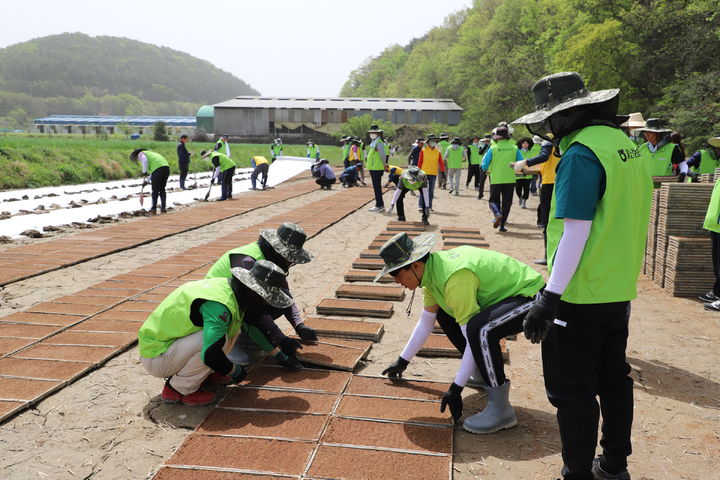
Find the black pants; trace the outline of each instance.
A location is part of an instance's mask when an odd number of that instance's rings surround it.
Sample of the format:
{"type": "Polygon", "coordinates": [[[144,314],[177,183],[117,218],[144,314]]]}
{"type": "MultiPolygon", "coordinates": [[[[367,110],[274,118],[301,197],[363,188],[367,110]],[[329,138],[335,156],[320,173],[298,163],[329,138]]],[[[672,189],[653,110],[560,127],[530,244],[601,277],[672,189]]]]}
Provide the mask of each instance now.
{"type": "Polygon", "coordinates": [[[336,183],[336,178],[333,178],[329,179],[325,177],[320,177],[315,180],[316,183],[322,188],[326,188],[330,189],[330,185],[336,183]]]}
{"type": "Polygon", "coordinates": [[[477,184],[479,192],[478,196],[478,200],[484,197],[484,188],[487,177],[487,172],[486,172],[481,169],[480,168],[478,175],[478,179],[479,177],[477,184]]]}
{"type": "Polygon", "coordinates": [[[189,162],[187,162],[179,161],[178,163],[180,175],[179,178],[179,182],[180,188],[184,189],[185,187],[185,181],[187,177],[188,173],[189,166],[189,162]]]}
{"type": "Polygon", "coordinates": [[[713,288],[713,293],[718,296],[720,296],[720,233],[712,232],[711,230],[712,252],[712,258],[715,277],[716,279],[713,288]]]}
{"type": "Polygon", "coordinates": [[[490,184],[490,193],[489,204],[492,212],[495,216],[499,213],[503,215],[503,219],[500,225],[504,226],[507,221],[512,205],[515,183],[509,183],[505,184],[490,184]]]}
{"type": "Polygon", "coordinates": [[[385,170],[369,170],[372,182],[375,197],[376,207],[384,207],[384,203],[382,195],[382,178],[385,170]]]}
{"type": "Polygon", "coordinates": [[[479,180],[480,174],[480,165],[476,164],[468,164],[468,170],[466,183],[466,187],[468,187],[472,179],[474,179],[473,186],[478,187],[479,180]]]}
{"type": "Polygon", "coordinates": [[[161,211],[166,211],[166,186],[170,171],[169,166],[162,166],[153,171],[150,178],[152,193],[151,192],[152,203],[151,210],[156,210],[158,198],[159,196],[161,203],[161,211]]]}
{"type": "Polygon", "coordinates": [[[264,190],[267,183],[268,172],[269,168],[269,163],[264,163],[256,166],[253,171],[250,178],[251,180],[251,185],[254,190],[256,187],[256,183],[258,176],[261,176],[261,185],[264,190]]]}
{"type": "Polygon", "coordinates": [[[572,304],[560,301],[557,316],[558,321],[566,322],[566,327],[554,323],[542,345],[543,370],[548,399],[557,409],[557,417],[562,443],[562,454],[568,473],[564,475],[565,480],[592,480],[591,466],[596,450],[598,421],[601,412],[603,416],[601,445],[603,450],[604,463],[608,471],[615,472],[627,467],[627,458],[631,453],[631,431],[633,416],[633,382],[629,375],[630,369],[625,356],[631,302],[623,302],[599,304],[572,304]]]}
{"type": "MultiPolygon", "coordinates": [[[[397,212],[399,220],[404,221],[405,219],[404,202],[404,198],[410,190],[406,188],[402,183],[398,188],[400,189],[400,193],[397,199],[396,204],[397,212]]],[[[422,188],[419,191],[420,196],[419,201],[420,207],[422,210],[422,219],[427,220],[425,200],[422,188]]]]}
{"type": "Polygon", "coordinates": [[[542,184],[540,188],[540,194],[538,210],[538,225],[543,228],[544,248],[544,258],[547,258],[547,227],[549,220],[550,210],[553,190],[554,188],[554,184],[542,184]]]}
{"type": "Polygon", "coordinates": [[[235,170],[235,167],[231,167],[221,172],[220,180],[221,188],[221,196],[220,200],[224,200],[232,198],[232,193],[233,187],[232,183],[235,170]]]}
{"type": "Polygon", "coordinates": [[[519,199],[523,199],[527,200],[529,197],[530,189],[530,185],[531,179],[520,179],[516,179],[515,188],[516,193],[519,199]]]}

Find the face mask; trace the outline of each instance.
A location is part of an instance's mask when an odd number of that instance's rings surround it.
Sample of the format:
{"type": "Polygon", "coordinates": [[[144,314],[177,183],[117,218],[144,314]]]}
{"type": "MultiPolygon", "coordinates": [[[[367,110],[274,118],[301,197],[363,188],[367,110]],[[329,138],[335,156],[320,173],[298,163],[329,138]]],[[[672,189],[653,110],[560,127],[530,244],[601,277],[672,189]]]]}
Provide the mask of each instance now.
{"type": "Polygon", "coordinates": [[[435,147],[436,143],[437,142],[432,141],[427,144],[431,147],[435,147]]]}
{"type": "Polygon", "coordinates": [[[371,140],[372,140],[376,139],[378,135],[376,134],[370,134],[369,136],[371,140]]]}
{"type": "Polygon", "coordinates": [[[453,150],[457,150],[459,147],[460,146],[456,144],[452,144],[451,147],[453,150]]]}

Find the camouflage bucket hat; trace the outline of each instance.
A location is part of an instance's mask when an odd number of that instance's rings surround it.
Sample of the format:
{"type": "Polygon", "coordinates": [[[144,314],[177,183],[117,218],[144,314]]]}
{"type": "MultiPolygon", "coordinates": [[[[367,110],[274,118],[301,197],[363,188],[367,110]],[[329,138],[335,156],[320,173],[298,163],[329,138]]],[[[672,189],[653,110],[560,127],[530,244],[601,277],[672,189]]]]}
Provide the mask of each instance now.
{"type": "Polygon", "coordinates": [[[303,248],[307,235],[301,227],[293,223],[285,222],[277,230],[267,229],[261,230],[260,236],[268,242],[278,254],[291,263],[302,264],[310,262],[313,258],[312,254],[303,248]]]}
{"type": "Polygon", "coordinates": [[[419,188],[427,181],[427,177],[424,171],[417,167],[413,165],[404,170],[402,174],[401,173],[401,178],[406,186],[419,188]]]}
{"type": "Polygon", "coordinates": [[[253,266],[251,270],[238,267],[231,268],[231,272],[236,279],[259,295],[270,305],[277,308],[286,308],[294,304],[294,300],[281,290],[285,283],[286,277],[283,271],[275,264],[266,260],[258,260],[253,266]]]}
{"type": "Polygon", "coordinates": [[[518,124],[538,124],[543,122],[553,114],[577,106],[602,103],[612,99],[619,94],[619,89],[610,89],[591,92],[585,86],[584,82],[579,74],[575,72],[562,72],[544,77],[533,85],[532,92],[536,106],[536,111],[519,118],[511,123],[518,124]]]}
{"type": "Polygon", "coordinates": [[[436,241],[435,235],[431,233],[421,234],[417,236],[414,240],[410,238],[406,232],[401,232],[396,235],[386,242],[381,248],[379,253],[385,262],[385,266],[373,281],[376,282],[382,277],[388,273],[394,271],[412,263],[420,259],[430,252],[436,241]]]}

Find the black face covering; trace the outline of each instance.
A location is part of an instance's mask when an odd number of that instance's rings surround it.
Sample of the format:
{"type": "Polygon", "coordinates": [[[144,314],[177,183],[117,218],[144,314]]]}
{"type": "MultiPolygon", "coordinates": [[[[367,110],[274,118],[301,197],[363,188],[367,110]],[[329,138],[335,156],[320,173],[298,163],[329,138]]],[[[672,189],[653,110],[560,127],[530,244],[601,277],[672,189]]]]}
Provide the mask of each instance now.
{"type": "Polygon", "coordinates": [[[292,264],[290,263],[283,257],[276,252],[270,243],[266,241],[263,237],[259,237],[258,244],[266,259],[267,260],[275,264],[287,273],[289,269],[292,264]]]}

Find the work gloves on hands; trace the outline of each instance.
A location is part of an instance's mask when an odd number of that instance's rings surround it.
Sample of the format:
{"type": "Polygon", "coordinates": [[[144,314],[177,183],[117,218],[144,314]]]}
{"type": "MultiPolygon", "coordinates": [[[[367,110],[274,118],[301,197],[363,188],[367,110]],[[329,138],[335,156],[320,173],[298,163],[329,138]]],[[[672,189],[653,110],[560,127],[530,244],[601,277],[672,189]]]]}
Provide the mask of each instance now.
{"type": "Polygon", "coordinates": [[[306,342],[318,342],[318,337],[314,329],[305,325],[304,323],[300,323],[295,327],[295,331],[302,340],[306,342]]]}
{"type": "Polygon", "coordinates": [[[241,365],[235,364],[228,376],[230,376],[235,384],[237,384],[244,380],[247,375],[247,370],[241,365]]]}
{"type": "Polygon", "coordinates": [[[560,295],[545,290],[538,301],[529,310],[523,322],[523,329],[525,337],[535,344],[540,343],[546,337],[550,327],[556,316],[557,306],[560,300],[560,295]]]}
{"type": "Polygon", "coordinates": [[[440,408],[441,413],[445,413],[446,406],[448,406],[452,417],[456,423],[461,416],[463,408],[463,401],[461,395],[463,388],[454,383],[452,383],[448,390],[443,396],[440,408]]]}
{"type": "Polygon", "coordinates": [[[287,368],[295,370],[301,369],[305,368],[297,361],[296,357],[287,355],[281,351],[275,354],[275,359],[282,365],[287,368]]]}
{"type": "Polygon", "coordinates": [[[409,362],[400,356],[399,356],[397,360],[384,370],[382,372],[382,376],[387,374],[389,378],[402,378],[402,374],[406,369],[409,363],[409,362]]]}
{"type": "Polygon", "coordinates": [[[303,348],[301,343],[297,340],[289,337],[285,337],[278,343],[278,347],[280,348],[283,353],[289,357],[295,357],[297,350],[303,348]]]}

